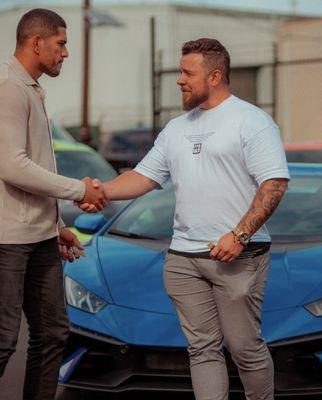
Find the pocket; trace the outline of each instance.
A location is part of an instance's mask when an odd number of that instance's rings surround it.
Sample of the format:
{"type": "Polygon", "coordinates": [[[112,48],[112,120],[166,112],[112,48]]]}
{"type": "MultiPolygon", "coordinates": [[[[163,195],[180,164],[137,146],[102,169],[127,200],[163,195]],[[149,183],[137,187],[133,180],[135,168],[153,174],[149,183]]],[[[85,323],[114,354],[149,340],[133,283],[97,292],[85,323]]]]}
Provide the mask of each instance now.
{"type": "MultiPolygon", "coordinates": [[[[163,275],[165,275],[169,266],[170,262],[169,264],[169,259],[171,259],[173,255],[174,254],[172,254],[167,251],[165,254],[165,258],[163,268],[163,275]]],[[[170,261],[171,263],[171,260],[170,261]]]]}
{"type": "Polygon", "coordinates": [[[22,191],[20,205],[19,204],[20,214],[20,221],[23,222],[27,222],[25,221],[26,213],[26,193],[22,191]]]}
{"type": "Polygon", "coordinates": [[[165,257],[164,264],[166,264],[169,258],[172,254],[168,252],[170,251],[166,251],[165,253],[165,257]]]}
{"type": "Polygon", "coordinates": [[[257,271],[258,267],[258,263],[256,259],[258,257],[249,257],[244,259],[238,260],[242,262],[245,270],[257,271]]]}
{"type": "Polygon", "coordinates": [[[249,271],[253,272],[257,271],[258,265],[254,258],[250,257],[242,259],[236,259],[233,261],[228,263],[220,262],[216,262],[220,265],[220,269],[226,274],[224,275],[237,275],[245,271],[249,271]]]}
{"type": "Polygon", "coordinates": [[[32,195],[30,195],[27,193],[23,191],[22,191],[21,195],[20,208],[20,221],[24,223],[26,223],[30,222],[30,213],[31,201],[32,195]]]}
{"type": "Polygon", "coordinates": [[[261,271],[262,271],[267,274],[267,271],[269,267],[270,261],[270,251],[267,251],[267,252],[254,258],[254,261],[256,265],[256,270],[261,271]]]}

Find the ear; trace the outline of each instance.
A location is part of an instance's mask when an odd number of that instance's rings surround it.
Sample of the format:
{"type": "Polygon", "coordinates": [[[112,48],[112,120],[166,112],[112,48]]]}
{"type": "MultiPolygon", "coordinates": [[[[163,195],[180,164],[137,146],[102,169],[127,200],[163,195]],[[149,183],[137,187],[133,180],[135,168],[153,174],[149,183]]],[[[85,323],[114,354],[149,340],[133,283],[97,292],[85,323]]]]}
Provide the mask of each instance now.
{"type": "Polygon", "coordinates": [[[41,42],[43,39],[38,35],[36,35],[32,37],[31,40],[32,47],[35,54],[39,55],[41,47],[41,42]]]}
{"type": "Polygon", "coordinates": [[[212,86],[216,86],[221,82],[222,78],[222,73],[220,69],[214,69],[210,75],[210,83],[212,86]]]}

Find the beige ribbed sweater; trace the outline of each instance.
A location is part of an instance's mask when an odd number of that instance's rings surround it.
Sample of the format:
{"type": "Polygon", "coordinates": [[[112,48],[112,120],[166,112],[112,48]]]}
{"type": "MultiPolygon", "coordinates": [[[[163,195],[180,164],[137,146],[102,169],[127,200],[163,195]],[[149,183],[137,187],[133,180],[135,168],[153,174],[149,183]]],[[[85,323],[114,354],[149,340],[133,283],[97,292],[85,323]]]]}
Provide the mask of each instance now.
{"type": "Polygon", "coordinates": [[[44,104],[44,92],[38,83],[33,80],[22,65],[16,58],[12,57],[0,70],[0,244],[10,244],[33,243],[51,238],[57,235],[57,229],[62,222],[58,214],[57,198],[73,200],[79,200],[83,197],[85,189],[84,183],[78,180],[65,177],[56,174],[56,166],[52,143],[50,127],[44,104]]]}

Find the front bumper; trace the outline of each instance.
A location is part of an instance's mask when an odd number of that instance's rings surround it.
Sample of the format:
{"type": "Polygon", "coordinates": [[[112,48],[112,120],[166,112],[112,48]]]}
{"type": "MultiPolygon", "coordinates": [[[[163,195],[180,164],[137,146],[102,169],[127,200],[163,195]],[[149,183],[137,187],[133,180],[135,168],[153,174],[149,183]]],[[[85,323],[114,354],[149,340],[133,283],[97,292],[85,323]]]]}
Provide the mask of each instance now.
{"type": "MultiPolygon", "coordinates": [[[[116,339],[95,333],[72,325],[71,332],[66,351],[66,357],[72,354],[82,346],[88,350],[67,381],[63,385],[67,387],[106,392],[120,392],[140,390],[153,391],[166,391],[181,392],[192,391],[188,356],[185,348],[171,348],[132,346],[116,339]]],[[[275,396],[313,395],[322,394],[322,358],[320,353],[322,349],[322,335],[319,334],[272,343],[268,345],[274,361],[275,371],[275,396]]],[[[243,388],[235,366],[227,352],[226,357],[230,383],[230,392],[243,392],[243,388]]]]}

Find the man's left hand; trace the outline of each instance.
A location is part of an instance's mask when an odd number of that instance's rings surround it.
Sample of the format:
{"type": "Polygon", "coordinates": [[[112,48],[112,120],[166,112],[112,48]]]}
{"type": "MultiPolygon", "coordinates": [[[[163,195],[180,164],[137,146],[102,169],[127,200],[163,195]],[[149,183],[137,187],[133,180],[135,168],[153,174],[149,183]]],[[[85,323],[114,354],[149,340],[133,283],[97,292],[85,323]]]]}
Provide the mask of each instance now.
{"type": "Polygon", "coordinates": [[[64,260],[68,260],[69,262],[73,262],[74,260],[79,258],[79,254],[75,252],[75,248],[81,250],[79,251],[83,251],[83,247],[77,238],[70,230],[65,227],[64,227],[59,230],[58,243],[60,247],[61,256],[64,260]]]}
{"type": "Polygon", "coordinates": [[[230,262],[234,260],[243,250],[244,246],[238,242],[232,232],[228,232],[220,238],[218,242],[212,249],[210,252],[210,255],[213,260],[224,262],[230,262]]]}

